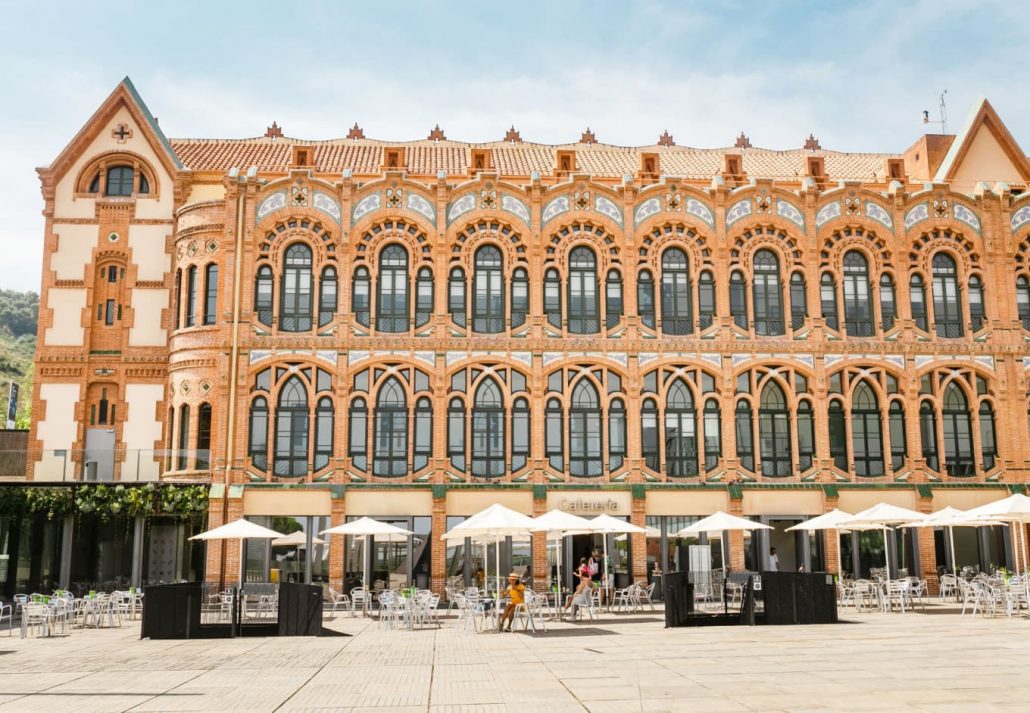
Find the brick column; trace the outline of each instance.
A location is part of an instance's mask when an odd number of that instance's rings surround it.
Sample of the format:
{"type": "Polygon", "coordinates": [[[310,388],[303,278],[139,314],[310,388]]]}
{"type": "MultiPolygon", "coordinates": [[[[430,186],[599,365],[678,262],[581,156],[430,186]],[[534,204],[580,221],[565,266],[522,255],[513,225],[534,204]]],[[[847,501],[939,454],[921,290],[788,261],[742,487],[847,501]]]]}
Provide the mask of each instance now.
{"type": "MultiPolygon", "coordinates": [[[[631,568],[632,582],[647,585],[647,567],[646,534],[629,534],[631,554],[631,568]]],[[[630,520],[632,524],[642,528],[646,526],[646,499],[643,486],[635,484],[632,488],[632,506],[630,520]]]]}
{"type": "MultiPolygon", "coordinates": [[[[744,532],[738,531],[729,531],[728,542],[728,560],[731,570],[735,572],[743,572],[745,568],[744,543],[744,532]]],[[[743,517],[742,499],[731,499],[729,506],[729,514],[734,515],[739,517],[743,517]]],[[[727,553],[724,553],[724,562],[727,561],[727,553]]]]}
{"type": "MultiPolygon", "coordinates": [[[[222,580],[221,559],[223,542],[217,541],[207,541],[201,543],[206,549],[205,581],[211,586],[219,586],[222,580]]],[[[207,520],[207,529],[212,529],[227,523],[224,515],[222,498],[219,496],[209,499],[208,504],[209,508],[207,520]]]]}
{"type": "MultiPolygon", "coordinates": [[[[548,557],[548,546],[547,533],[543,532],[532,533],[532,588],[539,593],[548,591],[549,570],[548,557]]],[[[546,486],[533,486],[532,517],[538,517],[546,513],[546,486]]]]}
{"type": "MultiPolygon", "coordinates": [[[[838,568],[839,530],[824,530],[821,534],[823,538],[824,552],[824,567],[826,572],[840,576],[838,568]]],[[[834,495],[824,494],[824,512],[829,512],[838,507],[839,501],[838,495],[834,495]]]]}
{"type": "Polygon", "coordinates": [[[433,592],[441,596],[445,594],[446,574],[446,554],[447,544],[441,539],[446,531],[446,486],[439,484],[432,487],[433,496],[431,541],[431,558],[430,587],[433,592]]]}
{"type": "MultiPolygon", "coordinates": [[[[344,546],[346,537],[339,535],[330,535],[329,540],[329,586],[335,588],[334,583],[339,582],[340,587],[338,591],[345,592],[344,579],[344,569],[345,555],[344,546]]],[[[335,527],[345,523],[345,501],[341,494],[340,498],[332,500],[330,527],[335,527]]]]}
{"type": "MultiPolygon", "coordinates": [[[[920,563],[920,571],[919,576],[927,581],[928,590],[931,595],[936,595],[939,591],[939,581],[936,569],[937,565],[934,532],[934,528],[924,527],[912,528],[918,538],[918,544],[920,563]]],[[[917,504],[918,513],[929,514],[933,511],[933,502],[932,497],[919,497],[917,504]]]]}

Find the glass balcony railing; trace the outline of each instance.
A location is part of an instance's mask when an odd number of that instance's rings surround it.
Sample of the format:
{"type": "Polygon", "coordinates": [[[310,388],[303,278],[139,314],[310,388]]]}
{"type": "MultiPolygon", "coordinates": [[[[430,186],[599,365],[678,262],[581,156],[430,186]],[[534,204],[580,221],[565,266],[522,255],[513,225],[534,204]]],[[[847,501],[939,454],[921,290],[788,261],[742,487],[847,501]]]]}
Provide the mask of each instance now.
{"type": "Polygon", "coordinates": [[[153,482],[166,478],[203,481],[208,480],[214,464],[210,450],[127,449],[0,450],[0,480],[14,480],[26,478],[30,473],[33,481],[54,482],[153,482]]]}

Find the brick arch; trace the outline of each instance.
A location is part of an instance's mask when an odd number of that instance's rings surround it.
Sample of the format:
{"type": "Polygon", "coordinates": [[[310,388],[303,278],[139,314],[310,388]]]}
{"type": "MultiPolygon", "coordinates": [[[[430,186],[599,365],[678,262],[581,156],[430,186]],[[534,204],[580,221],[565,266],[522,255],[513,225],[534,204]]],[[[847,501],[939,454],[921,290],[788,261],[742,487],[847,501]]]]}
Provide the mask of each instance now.
{"type": "Polygon", "coordinates": [[[412,266],[422,263],[432,264],[432,243],[427,230],[422,227],[420,223],[406,218],[395,217],[384,219],[368,226],[355,241],[354,264],[376,265],[379,254],[384,246],[390,243],[401,243],[408,249],[412,266]]]}
{"type": "Polygon", "coordinates": [[[528,266],[529,250],[520,233],[507,222],[494,217],[486,217],[482,219],[468,222],[459,230],[455,231],[448,242],[450,251],[449,265],[464,267],[467,273],[473,269],[475,251],[484,244],[492,244],[499,248],[505,257],[505,267],[508,272],[517,265],[528,266]]]}
{"type": "Polygon", "coordinates": [[[74,184],[76,193],[88,193],[89,185],[97,172],[105,170],[116,165],[130,164],[147,178],[150,190],[146,195],[147,198],[159,198],[161,188],[157,173],[148,159],[137,153],[125,150],[116,150],[103,153],[95,157],[81,169],[76,178],[74,184]]]}
{"type": "Polygon", "coordinates": [[[332,232],[323,225],[322,221],[308,216],[292,215],[284,219],[269,221],[263,224],[263,228],[256,231],[261,237],[258,242],[258,261],[265,259],[276,265],[280,264],[283,251],[290,245],[301,240],[311,247],[318,263],[336,259],[336,245],[332,232]]]}
{"type": "Polygon", "coordinates": [[[947,252],[955,259],[960,271],[960,279],[967,279],[971,273],[982,273],[980,262],[980,254],[974,241],[958,231],[948,227],[935,227],[922,233],[920,237],[913,241],[909,256],[912,264],[926,277],[932,274],[930,262],[935,254],[941,251],[947,252]]]}
{"type": "Polygon", "coordinates": [[[876,232],[863,226],[850,223],[832,231],[823,241],[820,256],[820,270],[829,268],[840,274],[843,257],[847,252],[857,249],[862,252],[870,262],[870,275],[879,275],[885,270],[893,270],[893,265],[890,249],[886,240],[876,234],[876,232]]]}
{"type": "Polygon", "coordinates": [[[568,255],[574,247],[585,244],[592,247],[598,259],[598,274],[603,275],[610,268],[622,263],[619,241],[605,223],[592,217],[572,220],[551,231],[545,243],[545,267],[558,266],[564,273],[568,255]]]}
{"type": "Polygon", "coordinates": [[[661,409],[665,407],[667,391],[676,379],[683,379],[690,389],[695,400],[695,404],[699,410],[707,398],[716,398],[721,404],[722,398],[718,389],[721,376],[713,365],[673,358],[654,365],[648,364],[647,368],[641,369],[643,377],[664,370],[670,371],[667,381],[658,383],[658,392],[646,392],[641,388],[639,396],[641,401],[646,398],[654,398],[661,409]],[[716,391],[706,394],[702,391],[702,387],[693,381],[686,372],[695,370],[710,377],[715,381],[716,391]]]}
{"type": "Polygon", "coordinates": [[[730,247],[730,269],[742,268],[749,273],[752,256],[761,248],[771,248],[781,258],[782,270],[786,273],[802,263],[802,250],[796,238],[787,230],[770,223],[764,223],[748,227],[738,233],[730,247]]]}
{"type": "Polygon", "coordinates": [[[654,272],[660,271],[661,255],[669,247],[678,247],[684,250],[690,258],[691,272],[696,275],[705,267],[712,269],[713,251],[706,238],[696,231],[693,226],[679,222],[667,222],[656,226],[641,236],[639,242],[637,267],[647,266],[654,272]]]}
{"type": "Polygon", "coordinates": [[[1018,245],[1014,257],[1014,269],[1017,274],[1030,276],[1030,231],[1026,231],[1019,240],[1017,244],[1018,245]]]}

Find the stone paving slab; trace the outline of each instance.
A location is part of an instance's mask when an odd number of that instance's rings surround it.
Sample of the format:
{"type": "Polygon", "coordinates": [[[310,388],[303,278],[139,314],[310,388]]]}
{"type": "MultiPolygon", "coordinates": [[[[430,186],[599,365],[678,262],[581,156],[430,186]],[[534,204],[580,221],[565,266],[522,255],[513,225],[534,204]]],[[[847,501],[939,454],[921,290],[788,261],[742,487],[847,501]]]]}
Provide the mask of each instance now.
{"type": "Polygon", "coordinates": [[[452,619],[439,629],[419,631],[387,630],[364,618],[338,617],[327,625],[350,636],[313,638],[182,641],[139,641],[138,622],[110,630],[72,630],[50,639],[0,639],[0,711],[198,713],[237,711],[309,713],[580,713],[584,711],[652,713],[738,711],[951,713],[1026,710],[1030,694],[1030,621],[963,617],[939,605],[930,605],[932,614],[845,614],[849,622],[838,626],[664,629],[661,614],[606,615],[598,622],[550,625],[542,635],[479,633],[458,629],[452,619]]]}

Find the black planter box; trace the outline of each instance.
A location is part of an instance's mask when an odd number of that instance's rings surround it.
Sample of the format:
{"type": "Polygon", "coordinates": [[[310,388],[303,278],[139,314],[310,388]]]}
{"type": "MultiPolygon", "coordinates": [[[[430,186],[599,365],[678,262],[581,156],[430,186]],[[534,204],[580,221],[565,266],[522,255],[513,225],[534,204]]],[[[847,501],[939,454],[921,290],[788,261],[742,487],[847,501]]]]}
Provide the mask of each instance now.
{"type": "Polygon", "coordinates": [[[317,636],[322,632],[323,592],[321,586],[284,582],[279,585],[278,626],[278,636],[317,636]]]}
{"type": "Polygon", "coordinates": [[[774,625],[797,624],[822,624],[838,622],[836,588],[832,575],[822,573],[762,572],[761,583],[764,599],[765,623],[774,625]]]}
{"type": "Polygon", "coordinates": [[[202,583],[180,583],[149,586],[144,589],[141,631],[141,638],[160,639],[188,639],[201,637],[201,617],[202,583]]]}

